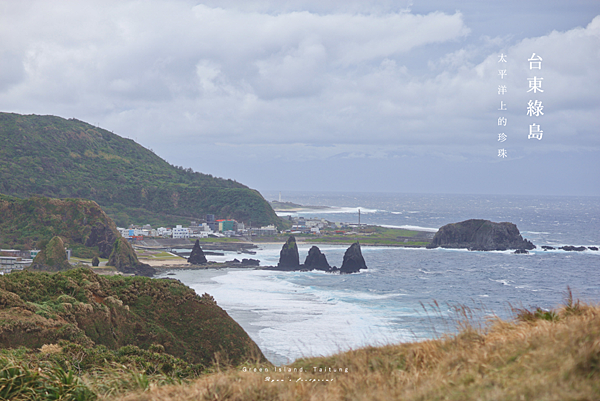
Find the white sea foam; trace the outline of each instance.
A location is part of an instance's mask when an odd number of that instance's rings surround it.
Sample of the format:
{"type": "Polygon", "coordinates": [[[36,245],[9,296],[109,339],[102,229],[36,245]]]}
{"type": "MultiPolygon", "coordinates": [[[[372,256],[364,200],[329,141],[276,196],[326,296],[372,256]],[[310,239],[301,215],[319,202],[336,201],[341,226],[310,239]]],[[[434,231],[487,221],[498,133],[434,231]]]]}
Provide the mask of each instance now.
{"type": "Polygon", "coordinates": [[[385,225],[381,225],[381,227],[392,228],[396,228],[410,230],[423,231],[432,232],[436,232],[440,229],[436,228],[425,227],[410,225],[387,225],[383,224],[385,225]]]}
{"type": "Polygon", "coordinates": [[[510,283],[513,281],[506,279],[501,279],[497,280],[489,278],[490,281],[496,282],[503,285],[508,286],[510,286],[510,283]]]}
{"type": "Polygon", "coordinates": [[[361,214],[369,214],[381,212],[385,212],[385,210],[374,209],[357,206],[358,207],[331,207],[320,209],[317,208],[313,209],[302,209],[295,211],[279,211],[275,213],[279,216],[285,216],[292,215],[290,216],[307,215],[332,214],[358,214],[358,210],[360,209],[361,214]]]}
{"type": "MultiPolygon", "coordinates": [[[[190,285],[199,293],[208,291],[216,299],[217,303],[235,317],[236,312],[244,313],[253,312],[257,319],[250,322],[240,322],[265,353],[275,363],[286,363],[301,357],[323,355],[327,355],[343,350],[374,344],[381,344],[411,340],[414,336],[408,331],[394,326],[391,321],[390,311],[377,311],[353,302],[355,300],[367,301],[394,297],[398,294],[383,295],[336,290],[328,292],[311,287],[294,284],[281,277],[289,273],[255,270],[237,270],[225,275],[212,277],[213,285],[190,285]]],[[[295,273],[307,275],[311,273],[295,273]]]]}

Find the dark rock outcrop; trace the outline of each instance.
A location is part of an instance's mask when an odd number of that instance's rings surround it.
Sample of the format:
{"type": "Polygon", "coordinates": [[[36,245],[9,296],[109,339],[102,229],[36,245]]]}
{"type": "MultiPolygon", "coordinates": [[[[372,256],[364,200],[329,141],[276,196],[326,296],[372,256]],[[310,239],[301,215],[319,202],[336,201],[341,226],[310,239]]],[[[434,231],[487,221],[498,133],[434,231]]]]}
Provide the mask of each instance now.
{"type": "Polygon", "coordinates": [[[196,240],[191,253],[188,259],[187,258],[188,263],[195,265],[206,264],[207,260],[203,251],[201,247],[200,248],[199,240],[196,240]]]}
{"type": "Polygon", "coordinates": [[[554,250],[555,248],[551,246],[547,246],[545,245],[540,247],[545,250],[544,251],[550,250],[554,250]]]}
{"type": "Polygon", "coordinates": [[[108,258],[112,251],[112,247],[116,239],[120,236],[112,220],[101,211],[102,215],[102,219],[92,226],[90,233],[84,244],[87,247],[97,247],[99,251],[99,256],[102,258],[108,258]]]}
{"type": "Polygon", "coordinates": [[[157,272],[150,265],[139,262],[134,250],[127,240],[123,238],[118,238],[114,243],[107,265],[116,267],[114,268],[123,273],[152,277],[157,272]]]}
{"type": "Polygon", "coordinates": [[[357,242],[355,242],[347,249],[344,255],[342,266],[339,270],[342,274],[358,272],[361,269],[367,269],[367,267],[361,252],[360,244],[357,242]]]}
{"type": "Polygon", "coordinates": [[[594,246],[590,246],[589,248],[588,246],[588,249],[594,251],[598,251],[599,249],[599,248],[594,246]]]}
{"type": "Polygon", "coordinates": [[[242,258],[241,265],[244,266],[258,266],[260,265],[260,261],[255,259],[248,259],[244,258],[243,260],[242,258]]]}
{"type": "Polygon", "coordinates": [[[312,246],[309,251],[304,263],[304,268],[307,270],[317,270],[330,271],[331,267],[327,261],[326,257],[320,250],[317,246],[312,246]]]}
{"type": "Polygon", "coordinates": [[[68,261],[64,243],[61,237],[55,236],[48,243],[36,256],[31,264],[26,270],[39,271],[56,272],[70,269],[72,267],[68,261]]]}
{"type": "Polygon", "coordinates": [[[457,223],[448,224],[440,228],[427,248],[434,248],[438,247],[449,248],[465,248],[471,250],[486,251],[497,250],[520,249],[528,250],[535,249],[535,245],[521,236],[519,231],[515,224],[509,222],[495,223],[488,220],[476,219],[472,219],[457,223]]]}
{"type": "Polygon", "coordinates": [[[570,246],[563,246],[558,249],[561,249],[567,251],[579,251],[577,252],[585,251],[587,248],[584,246],[574,247],[576,246],[572,246],[568,245],[570,246]]]}
{"type": "Polygon", "coordinates": [[[280,252],[280,258],[278,263],[277,268],[281,270],[297,270],[300,268],[298,248],[294,236],[290,236],[286,242],[283,246],[280,252]]]}
{"type": "Polygon", "coordinates": [[[523,249],[518,249],[514,251],[514,254],[528,254],[529,252],[527,250],[523,249]]]}

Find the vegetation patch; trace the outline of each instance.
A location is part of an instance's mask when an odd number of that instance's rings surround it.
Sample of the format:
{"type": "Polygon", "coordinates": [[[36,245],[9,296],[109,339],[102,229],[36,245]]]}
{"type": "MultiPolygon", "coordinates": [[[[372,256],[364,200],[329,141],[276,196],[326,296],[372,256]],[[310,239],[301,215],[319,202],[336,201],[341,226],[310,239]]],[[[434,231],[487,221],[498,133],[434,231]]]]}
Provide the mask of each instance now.
{"type": "Polygon", "coordinates": [[[72,248],[75,256],[86,258],[97,256],[108,258],[111,251],[114,240],[120,236],[113,221],[105,214],[96,202],[80,199],[56,199],[36,196],[26,199],[21,199],[0,194],[0,247],[12,249],[44,249],[53,237],[60,237],[67,247],[72,248]]]}
{"type": "Polygon", "coordinates": [[[21,271],[0,277],[0,344],[5,348],[39,348],[46,344],[53,344],[63,340],[85,347],[102,345],[114,351],[127,345],[134,345],[145,351],[157,343],[169,354],[193,364],[210,365],[217,354],[234,365],[249,358],[264,358],[256,345],[236,322],[212,300],[197,295],[193,290],[174,280],[154,280],[143,277],[99,276],[90,269],[78,268],[54,274],[21,271]]]}

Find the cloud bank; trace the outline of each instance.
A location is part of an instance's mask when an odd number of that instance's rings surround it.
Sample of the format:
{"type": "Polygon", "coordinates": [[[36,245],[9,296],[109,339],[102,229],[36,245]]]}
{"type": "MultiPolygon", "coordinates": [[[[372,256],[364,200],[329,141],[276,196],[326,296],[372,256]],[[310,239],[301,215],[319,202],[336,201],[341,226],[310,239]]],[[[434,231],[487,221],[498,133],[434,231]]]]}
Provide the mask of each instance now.
{"type": "Polygon", "coordinates": [[[600,72],[600,15],[586,25],[535,37],[473,37],[462,11],[412,14],[410,2],[330,2],[326,5],[308,1],[287,2],[282,7],[271,2],[203,2],[154,0],[150,1],[33,1],[0,3],[0,102],[4,111],[74,117],[99,125],[155,149],[176,164],[174,143],[186,143],[183,158],[189,163],[207,147],[231,153],[236,160],[262,160],[266,158],[300,162],[348,159],[391,159],[424,156],[452,161],[487,160],[496,163],[499,105],[502,99],[508,107],[502,114],[507,120],[508,146],[515,157],[552,152],[599,150],[600,72]],[[526,138],[531,118],[525,114],[530,95],[527,78],[536,73],[543,75],[545,115],[536,121],[543,122],[545,138],[536,144],[526,138]],[[534,53],[543,56],[543,70],[531,71],[527,60],[534,53]],[[505,96],[496,94],[499,83],[508,86],[505,96]],[[507,54],[507,63],[500,67],[498,54],[507,54]],[[500,81],[498,68],[505,68],[508,74],[500,81]]]}

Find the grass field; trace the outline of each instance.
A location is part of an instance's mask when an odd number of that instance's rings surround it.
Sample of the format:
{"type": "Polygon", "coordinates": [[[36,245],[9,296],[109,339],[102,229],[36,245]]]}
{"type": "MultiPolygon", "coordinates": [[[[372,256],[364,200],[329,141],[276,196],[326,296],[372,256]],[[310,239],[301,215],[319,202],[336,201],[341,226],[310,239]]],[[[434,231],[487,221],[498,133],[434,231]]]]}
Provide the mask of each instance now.
{"type": "Polygon", "coordinates": [[[366,226],[359,229],[353,230],[346,229],[342,230],[322,230],[321,235],[317,236],[308,234],[297,235],[296,238],[300,241],[304,240],[311,243],[336,244],[349,244],[358,241],[363,245],[402,246],[425,247],[430,241],[427,234],[422,232],[416,231],[376,226],[366,226]],[[335,231],[344,231],[342,233],[335,231]]]}

